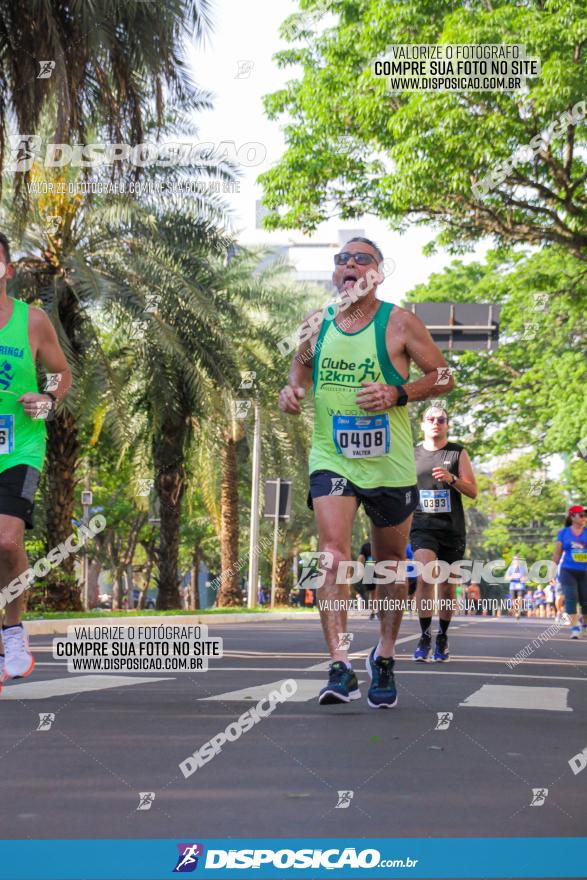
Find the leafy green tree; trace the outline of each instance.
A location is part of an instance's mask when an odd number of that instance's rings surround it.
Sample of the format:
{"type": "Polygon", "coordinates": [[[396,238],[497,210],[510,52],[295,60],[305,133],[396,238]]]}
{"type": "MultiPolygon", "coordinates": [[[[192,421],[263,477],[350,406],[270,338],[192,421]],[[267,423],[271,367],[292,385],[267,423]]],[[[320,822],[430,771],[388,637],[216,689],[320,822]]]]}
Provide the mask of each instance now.
{"type": "Polygon", "coordinates": [[[307,424],[284,419],[276,405],[277,394],[284,382],[284,365],[278,352],[278,342],[284,333],[283,317],[295,315],[300,293],[299,285],[292,285],[288,266],[278,261],[267,259],[268,253],[242,250],[229,263],[224,281],[227,292],[241,304],[241,317],[233,335],[235,359],[239,367],[239,381],[226,389],[215,408],[210,411],[198,443],[198,471],[204,490],[203,495],[221,541],[220,579],[217,602],[219,606],[242,604],[241,580],[247,564],[250,502],[250,451],[254,428],[254,400],[260,404],[262,413],[261,454],[263,475],[287,474],[304,455],[307,424]],[[242,388],[241,375],[252,376],[252,388],[242,388]],[[239,401],[245,403],[244,418],[234,417],[239,401]]]}
{"type": "Polygon", "coordinates": [[[484,263],[463,264],[456,261],[442,272],[432,275],[427,284],[419,285],[406,296],[408,301],[488,302],[501,305],[499,348],[495,351],[446,352],[447,360],[454,370],[457,384],[448,401],[454,426],[477,456],[500,454],[517,447],[534,446],[543,458],[554,453],[577,454],[582,438],[587,437],[587,363],[584,354],[587,325],[584,305],[587,298],[587,276],[583,263],[559,248],[548,248],[537,254],[492,252],[484,263]]]}
{"type": "Polygon", "coordinates": [[[126,459],[121,462],[105,461],[103,455],[99,467],[93,467],[92,474],[93,499],[96,506],[102,507],[106,523],[105,529],[96,536],[92,553],[112,575],[113,582],[112,597],[112,609],[122,608],[124,592],[130,601],[128,606],[132,608],[132,590],[134,585],[133,566],[140,540],[148,541],[149,531],[147,506],[138,494],[139,487],[130,460],[126,459]]]}
{"type": "MultiPolygon", "coordinates": [[[[51,318],[73,374],[73,387],[47,424],[47,456],[43,485],[52,500],[44,509],[43,530],[47,550],[66,540],[71,532],[77,471],[82,455],[82,434],[86,431],[91,435],[98,405],[102,396],[111,392],[116,400],[111,370],[98,338],[91,308],[105,295],[106,279],[91,267],[91,250],[83,240],[81,216],[84,212],[83,199],[51,196],[41,198],[32,204],[23,227],[9,191],[5,191],[0,212],[3,228],[12,240],[14,251],[24,253],[16,262],[16,274],[10,285],[10,294],[44,309],[51,318]],[[58,231],[50,233],[47,222],[50,215],[58,219],[58,231]]],[[[78,589],[71,589],[71,580],[60,582],[58,572],[54,572],[51,597],[58,607],[81,608],[78,589]]],[[[73,561],[70,557],[60,566],[64,573],[71,576],[73,561]]],[[[40,377],[40,388],[44,387],[44,379],[40,377]]]]}
{"type": "Polygon", "coordinates": [[[488,523],[483,532],[483,546],[490,558],[504,558],[508,564],[513,555],[517,554],[525,559],[529,567],[535,561],[551,558],[555,536],[562,523],[568,502],[561,482],[547,478],[542,460],[534,451],[519,456],[495,468],[491,475],[489,490],[479,493],[475,507],[487,517],[488,523]]]}
{"type": "Polygon", "coordinates": [[[412,0],[408,3],[390,3],[385,0],[300,0],[300,11],[288,17],[280,34],[291,46],[275,56],[280,67],[301,67],[301,74],[267,97],[264,105],[271,120],[285,117],[286,151],[278,163],[260,177],[265,189],[264,202],[272,211],[267,226],[313,230],[329,215],[351,220],[369,211],[401,229],[414,221],[440,226],[437,242],[462,248],[487,235],[499,242],[555,243],[584,261],[587,250],[587,199],[585,194],[587,126],[582,116],[559,118],[578,104],[585,111],[587,20],[585,0],[532,0],[514,5],[508,0],[472,0],[463,5],[441,0],[412,0]],[[384,55],[389,45],[426,43],[525,44],[527,55],[541,58],[542,73],[519,92],[409,93],[393,95],[386,90],[385,78],[374,77],[373,62],[384,55]],[[516,150],[532,143],[537,147],[516,155],[516,162],[503,168],[505,177],[484,198],[477,198],[472,185],[499,163],[506,163],[516,150]],[[555,128],[542,138],[553,122],[555,128]]]}
{"type": "Polygon", "coordinates": [[[195,610],[199,608],[198,580],[202,563],[206,563],[209,570],[218,570],[218,538],[202,499],[202,495],[188,461],[186,469],[191,474],[186,491],[180,534],[179,562],[181,571],[188,570],[190,574],[190,582],[188,592],[188,607],[195,610]]]}

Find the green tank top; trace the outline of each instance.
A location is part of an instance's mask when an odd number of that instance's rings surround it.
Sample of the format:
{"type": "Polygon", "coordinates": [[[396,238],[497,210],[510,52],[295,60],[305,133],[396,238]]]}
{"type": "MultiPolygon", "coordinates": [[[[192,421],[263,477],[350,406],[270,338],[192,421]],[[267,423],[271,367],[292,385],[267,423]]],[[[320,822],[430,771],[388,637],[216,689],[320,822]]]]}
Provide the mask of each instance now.
{"type": "Polygon", "coordinates": [[[362,488],[413,486],[417,481],[410,423],[406,407],[394,407],[382,413],[367,413],[356,406],[355,399],[363,381],[376,381],[391,385],[405,384],[407,378],[400,375],[390,361],[385,342],[386,327],[393,305],[382,301],[371,322],[357,333],[347,333],[339,328],[333,319],[323,321],[313,360],[313,383],[315,406],[314,428],[308,471],[331,470],[362,488]]]}
{"type": "Polygon", "coordinates": [[[36,366],[29,346],[28,325],[28,304],[14,298],[12,315],[6,326],[0,329],[0,473],[15,466],[24,464],[42,471],[46,446],[46,427],[44,419],[31,419],[24,411],[23,405],[17,401],[26,392],[38,393],[36,366]]]}

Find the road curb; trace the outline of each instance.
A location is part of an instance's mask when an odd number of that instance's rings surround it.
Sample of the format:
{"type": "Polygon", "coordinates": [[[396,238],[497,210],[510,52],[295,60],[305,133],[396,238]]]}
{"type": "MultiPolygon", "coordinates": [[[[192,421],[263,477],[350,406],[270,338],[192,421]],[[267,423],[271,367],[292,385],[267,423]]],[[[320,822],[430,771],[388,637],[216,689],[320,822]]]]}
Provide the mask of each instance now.
{"type": "Polygon", "coordinates": [[[88,617],[27,621],[23,622],[27,632],[31,635],[56,635],[67,634],[68,627],[85,625],[116,626],[139,625],[146,626],[162,625],[174,625],[202,624],[213,625],[214,623],[227,624],[248,622],[298,620],[319,619],[316,611],[296,612],[289,612],[265,612],[246,614],[239,613],[205,614],[191,614],[168,616],[151,616],[106,618],[98,616],[94,618],[88,617]]]}

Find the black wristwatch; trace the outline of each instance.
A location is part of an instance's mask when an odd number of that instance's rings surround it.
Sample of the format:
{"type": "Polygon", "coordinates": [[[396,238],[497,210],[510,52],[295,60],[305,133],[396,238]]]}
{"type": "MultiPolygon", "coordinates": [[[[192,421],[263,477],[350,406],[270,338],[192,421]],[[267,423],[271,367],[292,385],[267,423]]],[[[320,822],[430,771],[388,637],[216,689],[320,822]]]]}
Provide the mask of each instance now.
{"type": "Polygon", "coordinates": [[[395,387],[397,387],[398,392],[398,396],[395,406],[405,406],[408,402],[408,396],[403,385],[399,385],[395,387]]]}

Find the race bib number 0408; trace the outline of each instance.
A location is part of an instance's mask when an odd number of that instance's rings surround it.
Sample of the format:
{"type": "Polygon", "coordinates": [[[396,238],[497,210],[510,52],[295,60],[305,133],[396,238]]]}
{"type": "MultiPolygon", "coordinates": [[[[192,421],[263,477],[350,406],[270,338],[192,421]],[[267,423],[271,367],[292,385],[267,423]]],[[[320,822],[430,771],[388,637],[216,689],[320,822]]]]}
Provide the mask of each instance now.
{"type": "Polygon", "coordinates": [[[420,506],[423,512],[428,513],[451,513],[450,489],[440,489],[438,490],[420,490],[419,494],[420,498],[420,506]]]}
{"type": "Polygon", "coordinates": [[[14,450],[14,415],[0,415],[0,454],[11,454],[14,450]]]}
{"type": "Polygon", "coordinates": [[[337,453],[349,458],[368,458],[382,456],[389,452],[390,446],[390,429],[388,416],[386,414],[370,417],[333,415],[333,438],[337,453]]]}

